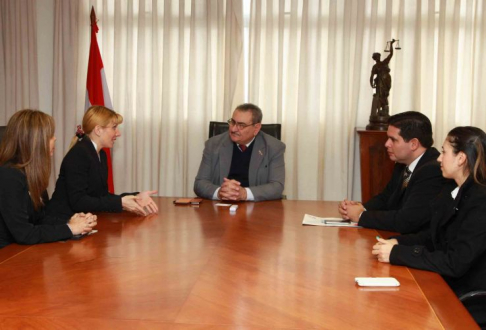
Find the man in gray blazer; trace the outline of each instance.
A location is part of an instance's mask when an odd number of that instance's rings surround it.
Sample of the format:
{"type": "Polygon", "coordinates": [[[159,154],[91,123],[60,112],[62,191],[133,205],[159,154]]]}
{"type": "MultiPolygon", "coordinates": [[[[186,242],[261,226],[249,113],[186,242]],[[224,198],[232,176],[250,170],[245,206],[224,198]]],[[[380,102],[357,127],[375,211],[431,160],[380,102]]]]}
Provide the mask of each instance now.
{"type": "Polygon", "coordinates": [[[258,201],[280,199],[284,190],[285,176],[285,165],[284,160],[285,144],[273,137],[261,131],[262,112],[259,107],[253,104],[248,103],[238,106],[234,111],[232,117],[229,121],[229,131],[213,137],[206,141],[202,159],[194,185],[194,192],[202,198],[236,201],[258,201]]]}

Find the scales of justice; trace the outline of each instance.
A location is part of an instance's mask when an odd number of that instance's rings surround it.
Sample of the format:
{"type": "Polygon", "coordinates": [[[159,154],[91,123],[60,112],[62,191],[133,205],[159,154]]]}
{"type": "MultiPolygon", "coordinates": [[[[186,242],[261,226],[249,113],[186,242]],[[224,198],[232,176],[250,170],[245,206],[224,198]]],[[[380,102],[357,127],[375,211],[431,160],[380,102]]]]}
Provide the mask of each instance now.
{"type": "Polygon", "coordinates": [[[388,98],[392,84],[392,81],[390,73],[389,63],[394,53],[394,49],[400,50],[399,40],[391,39],[393,40],[387,42],[384,52],[391,53],[381,62],[381,53],[373,53],[372,58],[377,62],[373,65],[370,78],[370,86],[375,89],[375,93],[373,95],[371,110],[371,114],[369,119],[370,123],[366,127],[367,130],[379,130],[383,131],[387,130],[389,115],[389,107],[388,98]]]}

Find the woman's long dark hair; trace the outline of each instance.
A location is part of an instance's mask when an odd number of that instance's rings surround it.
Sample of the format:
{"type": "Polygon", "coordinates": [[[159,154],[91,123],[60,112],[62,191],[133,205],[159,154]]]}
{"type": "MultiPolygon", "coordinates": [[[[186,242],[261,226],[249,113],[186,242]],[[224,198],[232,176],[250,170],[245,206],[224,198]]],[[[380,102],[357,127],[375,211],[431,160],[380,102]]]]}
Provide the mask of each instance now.
{"type": "Polygon", "coordinates": [[[7,165],[20,170],[26,175],[30,196],[35,209],[38,210],[44,205],[41,196],[48,186],[51,168],[50,141],[54,136],[55,128],[54,121],[52,117],[40,111],[27,109],[16,112],[10,119],[7,125],[5,133],[0,146],[0,165],[7,165]]]}
{"type": "Polygon", "coordinates": [[[454,154],[462,152],[466,155],[467,161],[467,168],[469,175],[473,176],[475,182],[482,185],[486,185],[486,133],[478,128],[470,126],[465,126],[463,127],[457,127],[451,130],[447,136],[447,140],[452,146],[454,154]]]}

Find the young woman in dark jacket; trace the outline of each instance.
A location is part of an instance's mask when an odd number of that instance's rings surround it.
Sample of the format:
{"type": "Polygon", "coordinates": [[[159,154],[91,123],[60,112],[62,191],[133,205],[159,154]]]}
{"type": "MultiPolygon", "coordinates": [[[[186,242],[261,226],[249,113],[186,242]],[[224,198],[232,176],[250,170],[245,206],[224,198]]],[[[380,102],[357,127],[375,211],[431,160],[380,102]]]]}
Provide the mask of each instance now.
{"type": "Polygon", "coordinates": [[[158,212],[158,207],[149,195],[156,193],[156,191],[147,191],[139,193],[127,193],[119,195],[110,193],[108,189],[108,173],[107,156],[103,148],[112,149],[116,140],[121,134],[118,127],[123,121],[123,117],[114,111],[103,106],[96,105],[89,108],[83,117],[82,128],[73,139],[71,147],[62,162],[54,193],[47,209],[47,214],[67,219],[77,212],[120,212],[124,210],[143,215],[158,212]]]}
{"type": "Polygon", "coordinates": [[[43,112],[32,110],[21,110],[14,114],[9,121],[0,148],[0,248],[12,243],[27,244],[43,243],[69,239],[74,235],[89,233],[96,224],[96,216],[89,214],[74,214],[67,223],[56,218],[46,217],[44,213],[44,205],[46,201],[46,190],[49,179],[51,167],[51,158],[53,154],[55,141],[54,132],[55,128],[53,118],[43,112]]]}

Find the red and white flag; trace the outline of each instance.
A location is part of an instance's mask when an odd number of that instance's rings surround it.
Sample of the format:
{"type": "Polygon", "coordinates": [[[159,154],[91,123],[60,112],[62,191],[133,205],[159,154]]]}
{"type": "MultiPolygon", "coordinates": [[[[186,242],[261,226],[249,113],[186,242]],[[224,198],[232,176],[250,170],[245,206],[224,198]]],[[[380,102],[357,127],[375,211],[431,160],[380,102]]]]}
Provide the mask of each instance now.
{"type": "MultiPolygon", "coordinates": [[[[96,15],[93,6],[90,17],[91,19],[91,39],[86,87],[87,89],[86,93],[85,112],[91,105],[102,105],[108,108],[113,109],[113,108],[107,84],[102,60],[99,48],[98,46],[96,34],[98,30],[96,15]]],[[[103,148],[107,155],[108,175],[108,188],[109,192],[114,193],[113,173],[112,168],[111,151],[107,148],[103,148]]]]}

